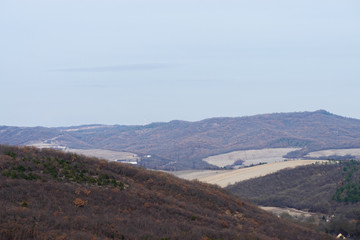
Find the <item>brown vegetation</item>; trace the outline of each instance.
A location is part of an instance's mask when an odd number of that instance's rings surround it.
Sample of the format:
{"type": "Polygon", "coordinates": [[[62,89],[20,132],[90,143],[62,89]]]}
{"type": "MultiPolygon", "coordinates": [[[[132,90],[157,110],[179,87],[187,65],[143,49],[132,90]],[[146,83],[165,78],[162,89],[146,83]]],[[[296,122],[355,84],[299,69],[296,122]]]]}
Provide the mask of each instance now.
{"type": "Polygon", "coordinates": [[[194,181],[186,181],[161,172],[150,171],[122,164],[103,161],[73,154],[67,154],[52,150],[40,150],[35,148],[0,146],[0,169],[1,173],[0,180],[0,239],[167,239],[331,239],[330,236],[322,235],[308,229],[287,223],[239,199],[221,188],[194,181]]]}

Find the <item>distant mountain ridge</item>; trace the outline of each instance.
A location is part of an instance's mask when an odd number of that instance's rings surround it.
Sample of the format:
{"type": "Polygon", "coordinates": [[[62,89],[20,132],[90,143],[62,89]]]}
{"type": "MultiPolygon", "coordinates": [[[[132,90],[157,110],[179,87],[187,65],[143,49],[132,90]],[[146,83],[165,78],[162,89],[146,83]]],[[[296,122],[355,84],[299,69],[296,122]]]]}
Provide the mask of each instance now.
{"type": "Polygon", "coordinates": [[[296,147],[302,150],[290,153],[288,157],[300,157],[311,151],[334,148],[360,148],[360,120],[351,118],[342,117],[323,110],[312,112],[276,113],[243,117],[223,118],[212,118],[194,122],[180,121],[176,120],[166,123],[154,123],[143,126],[97,125],[88,125],[72,127],[53,128],[35,127],[0,127],[0,143],[15,145],[30,145],[37,142],[47,143],[51,145],[82,149],[103,149],[132,152],[141,155],[151,154],[153,159],[146,159],[141,163],[147,167],[164,169],[206,168],[211,166],[201,159],[213,155],[239,150],[285,147],[296,147]]]}

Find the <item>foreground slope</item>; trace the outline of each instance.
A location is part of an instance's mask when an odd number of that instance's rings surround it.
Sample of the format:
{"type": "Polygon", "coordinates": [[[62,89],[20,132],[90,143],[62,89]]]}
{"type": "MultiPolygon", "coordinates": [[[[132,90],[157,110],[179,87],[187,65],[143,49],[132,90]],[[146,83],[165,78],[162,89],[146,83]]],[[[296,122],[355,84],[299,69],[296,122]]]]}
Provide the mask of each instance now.
{"type": "Polygon", "coordinates": [[[319,234],[305,228],[284,222],[252,205],[237,198],[225,190],[211,185],[183,180],[164,173],[146,170],[124,165],[51,150],[40,150],[35,148],[0,146],[0,167],[1,171],[0,182],[0,239],[193,239],[331,239],[330,236],[319,234]]]}
{"type": "Polygon", "coordinates": [[[0,127],[0,143],[17,145],[46,144],[50,146],[58,146],[81,149],[104,149],[129,152],[137,154],[141,157],[140,164],[148,168],[152,168],[172,170],[208,168],[212,166],[201,160],[210,156],[242,150],[268,148],[300,148],[300,150],[288,154],[288,157],[300,157],[311,151],[336,148],[360,148],[360,120],[342,117],[330,113],[323,110],[312,112],[281,113],[232,118],[212,118],[196,122],[176,121],[165,123],[155,123],[143,126],[114,126],[96,125],[62,128],[30,128],[0,127]],[[153,156],[147,159],[142,156],[153,156]]]}

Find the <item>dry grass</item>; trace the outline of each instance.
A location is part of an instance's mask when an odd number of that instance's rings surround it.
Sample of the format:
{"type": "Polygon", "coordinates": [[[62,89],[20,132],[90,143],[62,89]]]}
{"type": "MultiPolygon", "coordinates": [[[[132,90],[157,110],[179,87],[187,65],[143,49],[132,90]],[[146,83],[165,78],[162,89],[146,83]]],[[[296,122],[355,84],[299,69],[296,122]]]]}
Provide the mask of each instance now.
{"type": "Polygon", "coordinates": [[[115,151],[100,149],[68,149],[65,151],[80,154],[91,157],[95,157],[105,159],[111,161],[121,160],[136,161],[140,159],[138,155],[129,152],[115,151]]]}
{"type": "Polygon", "coordinates": [[[310,157],[315,158],[333,156],[342,156],[351,155],[356,157],[360,157],[360,148],[354,148],[350,149],[331,149],[319,151],[311,152],[304,157],[310,157]]]}
{"type": "Polygon", "coordinates": [[[175,172],[174,175],[186,179],[197,179],[200,181],[212,184],[216,184],[222,187],[225,187],[231,184],[253,178],[264,176],[278,171],[287,168],[294,168],[300,166],[306,165],[313,164],[317,162],[329,162],[325,160],[295,160],[293,161],[289,161],[272,163],[245,168],[233,170],[219,170],[189,171],[185,171],[175,172]]]}
{"type": "MultiPolygon", "coordinates": [[[[259,206],[260,208],[264,210],[272,213],[278,216],[280,216],[285,213],[285,214],[289,214],[291,216],[295,218],[304,217],[308,218],[312,216],[317,216],[318,214],[307,211],[300,210],[293,208],[285,208],[266,206],[259,206]]],[[[323,216],[325,214],[319,214],[323,216]]]]}
{"type": "Polygon", "coordinates": [[[271,163],[286,160],[282,157],[290,152],[295,151],[301,148],[267,148],[265,149],[254,150],[250,150],[234,151],[229,153],[212,156],[208,157],[203,160],[210,164],[215,165],[219,167],[223,167],[227,166],[232,165],[237,161],[242,160],[244,166],[248,166],[253,164],[266,163],[271,163]]]}

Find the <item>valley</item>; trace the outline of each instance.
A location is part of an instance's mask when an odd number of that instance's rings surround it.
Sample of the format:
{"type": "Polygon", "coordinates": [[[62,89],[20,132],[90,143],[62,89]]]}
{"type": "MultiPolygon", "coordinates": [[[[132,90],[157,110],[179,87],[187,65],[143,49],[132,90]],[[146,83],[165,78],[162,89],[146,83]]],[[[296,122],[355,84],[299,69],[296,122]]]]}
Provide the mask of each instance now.
{"type": "MultiPolygon", "coordinates": [[[[294,209],[307,212],[314,215],[311,225],[318,230],[331,233],[341,233],[348,238],[353,239],[360,239],[360,213],[359,209],[360,203],[360,172],[359,161],[344,160],[330,163],[301,166],[296,168],[282,170],[259,178],[255,178],[236,183],[227,187],[226,188],[238,196],[259,205],[264,206],[263,208],[292,221],[299,217],[292,211],[288,211],[285,209],[294,209]]],[[[302,218],[302,221],[307,219],[302,218]]]]}

